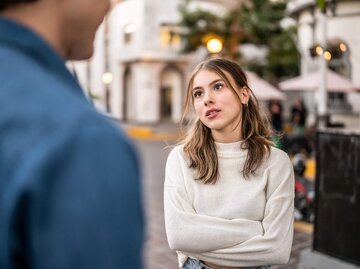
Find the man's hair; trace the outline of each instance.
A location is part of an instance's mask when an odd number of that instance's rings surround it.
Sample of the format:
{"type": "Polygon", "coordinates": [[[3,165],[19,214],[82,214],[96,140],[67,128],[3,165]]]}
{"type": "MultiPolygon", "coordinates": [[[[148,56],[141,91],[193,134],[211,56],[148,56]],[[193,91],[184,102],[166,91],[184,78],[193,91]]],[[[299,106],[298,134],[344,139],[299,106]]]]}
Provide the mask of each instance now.
{"type": "Polygon", "coordinates": [[[14,6],[21,3],[26,3],[35,2],[38,0],[0,0],[0,11],[2,11],[9,7],[10,6],[14,6]]]}

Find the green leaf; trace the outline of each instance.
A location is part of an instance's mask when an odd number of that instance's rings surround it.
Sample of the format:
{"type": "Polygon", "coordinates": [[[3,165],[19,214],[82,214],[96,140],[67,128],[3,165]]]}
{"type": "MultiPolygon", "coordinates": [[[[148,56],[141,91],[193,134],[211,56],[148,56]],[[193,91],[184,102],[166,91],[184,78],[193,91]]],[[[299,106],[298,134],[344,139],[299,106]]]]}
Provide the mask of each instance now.
{"type": "Polygon", "coordinates": [[[326,2],[326,0],[316,0],[316,3],[321,12],[325,12],[326,2]]]}

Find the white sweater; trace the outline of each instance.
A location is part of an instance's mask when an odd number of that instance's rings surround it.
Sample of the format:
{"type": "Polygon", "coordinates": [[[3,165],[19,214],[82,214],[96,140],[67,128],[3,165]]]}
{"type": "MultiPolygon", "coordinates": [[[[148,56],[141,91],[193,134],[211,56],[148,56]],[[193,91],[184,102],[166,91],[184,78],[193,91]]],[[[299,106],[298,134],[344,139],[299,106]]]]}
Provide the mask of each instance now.
{"type": "Polygon", "coordinates": [[[293,167],[286,153],[276,148],[271,149],[270,157],[258,168],[257,174],[249,179],[244,179],[241,172],[246,158],[247,150],[240,149],[241,142],[224,144],[216,143],[218,153],[220,177],[216,184],[204,184],[195,179],[197,174],[195,170],[189,168],[189,159],[184,155],[183,146],[174,147],[167,159],[164,191],[165,221],[168,241],[170,248],[177,251],[180,268],[189,256],[198,259],[224,266],[249,266],[279,264],[287,263],[290,255],[293,236],[294,182],[293,167]]]}

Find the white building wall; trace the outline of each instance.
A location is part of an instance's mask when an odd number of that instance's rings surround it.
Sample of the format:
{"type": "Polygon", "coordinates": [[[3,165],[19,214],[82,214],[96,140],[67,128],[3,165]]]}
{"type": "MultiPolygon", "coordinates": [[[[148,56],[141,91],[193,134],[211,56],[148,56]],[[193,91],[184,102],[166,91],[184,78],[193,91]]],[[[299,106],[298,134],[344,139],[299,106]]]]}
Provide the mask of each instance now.
{"type": "Polygon", "coordinates": [[[137,101],[134,103],[136,122],[158,122],[160,118],[159,114],[160,92],[159,76],[163,63],[155,63],[139,62],[132,65],[133,89],[130,90],[134,92],[133,98],[137,101]]]}
{"type": "MultiPolygon", "coordinates": [[[[351,14],[357,11],[360,13],[360,2],[345,2],[338,6],[337,15],[338,16],[328,20],[328,39],[339,37],[345,41],[350,51],[351,73],[351,78],[354,83],[360,87],[360,54],[359,50],[360,46],[360,27],[356,27],[360,24],[360,17],[358,14],[357,16],[341,17],[344,14],[351,14]]],[[[348,96],[348,101],[352,106],[354,111],[360,113],[360,93],[349,93],[348,96]]]]}
{"type": "Polygon", "coordinates": [[[315,64],[315,61],[310,57],[308,48],[309,48],[316,42],[313,27],[315,19],[313,17],[310,11],[305,11],[299,16],[298,25],[298,48],[302,56],[301,59],[301,69],[300,69],[302,74],[306,74],[312,70],[308,70],[315,64]]]}
{"type": "Polygon", "coordinates": [[[109,18],[110,38],[110,48],[111,58],[113,62],[119,63],[132,61],[138,57],[141,53],[142,45],[144,42],[143,36],[144,18],[144,4],[143,0],[133,0],[131,1],[125,1],[115,6],[111,13],[109,18]],[[124,43],[124,27],[129,24],[134,24],[134,31],[132,36],[132,40],[128,43],[124,43]]]}
{"type": "MultiPolygon", "coordinates": [[[[124,102],[127,101],[127,119],[136,120],[134,105],[130,103],[133,99],[134,92],[129,90],[127,91],[128,96],[127,100],[124,100],[124,73],[125,69],[124,62],[133,60],[137,58],[141,51],[141,44],[143,40],[141,35],[144,13],[144,6],[142,0],[132,0],[123,2],[115,6],[109,16],[108,24],[109,28],[109,59],[109,70],[113,75],[113,80],[110,86],[111,96],[111,113],[115,118],[122,119],[124,118],[124,102]],[[134,25],[134,30],[131,41],[128,43],[124,43],[124,27],[130,24],[134,25]]],[[[131,86],[128,81],[128,87],[132,87],[131,86]]]]}
{"type": "Polygon", "coordinates": [[[110,56],[109,65],[109,70],[113,75],[113,80],[111,84],[109,85],[111,93],[111,101],[110,99],[111,112],[112,116],[117,119],[122,119],[123,117],[123,110],[122,108],[124,100],[122,99],[124,98],[123,93],[124,89],[123,86],[123,79],[124,67],[115,61],[110,56]]]}
{"type": "MultiPolygon", "coordinates": [[[[334,17],[328,9],[327,18],[327,40],[341,39],[346,43],[350,51],[351,73],[352,82],[360,87],[360,54],[359,50],[360,42],[360,27],[356,27],[360,24],[360,1],[338,1],[337,6],[336,13],[334,17]],[[350,17],[349,14],[355,14],[350,17]]],[[[314,11],[310,8],[306,8],[298,13],[298,41],[300,52],[302,56],[301,65],[301,73],[305,74],[317,69],[317,61],[311,58],[309,54],[309,48],[319,41],[320,30],[318,26],[317,19],[318,11],[314,11]]],[[[360,113],[360,93],[348,93],[348,101],[352,106],[354,112],[360,113]]],[[[315,104],[313,94],[309,93],[303,95],[305,100],[309,104],[311,112],[314,112],[314,108],[315,104]]],[[[316,1],[307,1],[293,0],[289,4],[292,8],[296,6],[305,6],[316,1]]]]}
{"type": "MultiPolygon", "coordinates": [[[[161,121],[160,110],[160,79],[162,69],[169,60],[175,62],[180,58],[177,53],[179,48],[170,48],[162,45],[160,37],[161,24],[174,24],[178,22],[179,18],[178,5],[182,0],[138,0],[121,3],[112,13],[112,34],[115,38],[112,39],[112,43],[117,43],[111,49],[111,53],[117,55],[113,61],[112,66],[118,66],[118,69],[123,69],[124,64],[130,66],[131,72],[131,82],[127,81],[127,120],[134,122],[153,123],[161,121]],[[133,40],[127,44],[119,37],[123,37],[122,28],[129,23],[135,24],[135,30],[133,40]]],[[[179,110],[179,100],[174,105],[174,119],[178,119],[181,113],[179,110]]],[[[123,93],[123,75],[116,78],[117,87],[123,93]]],[[[116,101],[116,106],[122,107],[123,99],[116,101]]],[[[118,109],[120,118],[122,118],[121,111],[124,109],[118,109]]],[[[121,97],[120,93],[117,98],[121,97]]]]}

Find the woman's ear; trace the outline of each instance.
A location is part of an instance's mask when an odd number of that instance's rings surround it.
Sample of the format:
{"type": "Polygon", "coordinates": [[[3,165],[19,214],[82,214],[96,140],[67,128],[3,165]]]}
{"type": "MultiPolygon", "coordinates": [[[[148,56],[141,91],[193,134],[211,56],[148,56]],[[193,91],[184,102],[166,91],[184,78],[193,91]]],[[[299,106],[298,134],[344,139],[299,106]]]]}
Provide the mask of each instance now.
{"type": "Polygon", "coordinates": [[[240,90],[240,98],[242,105],[248,105],[249,100],[250,96],[249,89],[246,87],[242,87],[240,90]]]}

